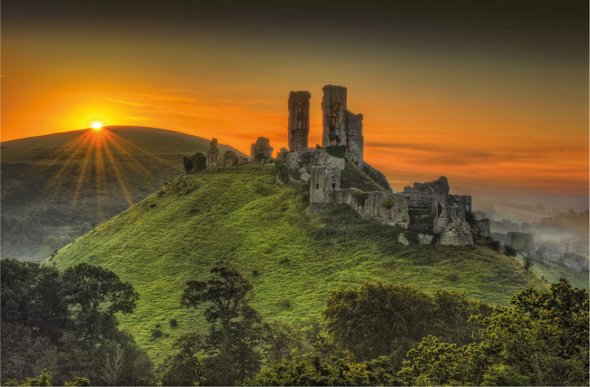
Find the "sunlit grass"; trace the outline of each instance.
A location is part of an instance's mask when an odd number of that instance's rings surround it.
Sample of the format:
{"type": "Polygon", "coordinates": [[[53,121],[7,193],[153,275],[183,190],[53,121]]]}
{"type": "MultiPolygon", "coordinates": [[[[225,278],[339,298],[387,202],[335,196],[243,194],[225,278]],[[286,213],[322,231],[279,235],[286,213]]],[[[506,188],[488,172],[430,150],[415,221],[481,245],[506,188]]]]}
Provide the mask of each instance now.
{"type": "MultiPolygon", "coordinates": [[[[530,286],[543,290],[546,286],[534,274],[525,271],[517,261],[480,246],[452,247],[413,244],[407,248],[397,242],[399,229],[362,220],[346,206],[337,206],[315,218],[305,215],[308,199],[303,188],[276,185],[273,166],[246,166],[212,169],[176,179],[133,208],[115,217],[63,249],[48,263],[63,268],[83,261],[107,267],[134,285],[141,296],[135,314],[121,316],[122,325],[159,362],[170,350],[171,340],[183,332],[195,329],[204,331],[208,328],[201,313],[181,308],[179,301],[185,282],[193,278],[206,279],[212,266],[220,259],[230,259],[254,286],[252,304],[268,321],[277,318],[294,322],[300,318],[319,318],[329,291],[374,281],[393,282],[415,286],[429,293],[442,288],[466,292],[468,296],[491,303],[506,305],[513,294],[530,286]],[[152,341],[150,331],[159,323],[167,336],[152,341]],[[169,326],[170,318],[179,321],[177,329],[169,326]]],[[[408,232],[410,241],[416,237],[408,232]]]]}

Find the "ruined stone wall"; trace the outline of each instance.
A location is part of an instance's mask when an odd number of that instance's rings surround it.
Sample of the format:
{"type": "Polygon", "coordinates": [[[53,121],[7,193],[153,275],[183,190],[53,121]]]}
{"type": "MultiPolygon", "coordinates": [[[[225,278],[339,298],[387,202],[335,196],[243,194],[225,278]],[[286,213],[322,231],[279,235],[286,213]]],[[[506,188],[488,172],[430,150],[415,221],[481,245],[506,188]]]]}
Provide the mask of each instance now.
{"type": "Polygon", "coordinates": [[[508,235],[506,234],[496,232],[492,232],[491,235],[492,239],[500,243],[501,246],[508,245],[510,245],[510,239],[508,235]]]}
{"type": "Polygon", "coordinates": [[[347,110],[346,113],[346,140],[347,152],[350,158],[357,163],[363,160],[364,139],[363,134],[363,114],[354,114],[347,110]]]}
{"type": "Polygon", "coordinates": [[[447,199],[448,213],[449,218],[457,217],[462,220],[465,220],[465,216],[468,207],[470,207],[471,200],[471,196],[452,195],[448,195],[447,199]]]}
{"type": "Polygon", "coordinates": [[[251,158],[254,160],[258,154],[263,154],[267,158],[271,159],[272,157],[273,147],[270,147],[270,139],[262,137],[258,137],[255,143],[251,144],[251,158]]]}
{"type": "Polygon", "coordinates": [[[323,88],[322,108],[323,120],[323,131],[322,140],[323,148],[332,145],[346,146],[348,155],[354,162],[358,163],[363,161],[364,145],[362,114],[355,114],[347,110],[347,89],[341,86],[327,85],[323,88]]]}
{"type": "Polygon", "coordinates": [[[430,208],[434,206],[434,197],[432,194],[428,194],[424,192],[408,192],[404,191],[404,194],[408,197],[409,203],[410,208],[430,208]]]}
{"type": "Polygon", "coordinates": [[[215,167],[221,165],[220,153],[217,147],[218,140],[215,138],[213,138],[210,144],[210,148],[207,152],[207,167],[215,167]]]}
{"type": "Polygon", "coordinates": [[[346,145],[346,117],[347,95],[347,89],[341,86],[327,85],[323,87],[322,109],[323,117],[323,135],[322,139],[324,148],[331,145],[346,145]]]}
{"type": "Polygon", "coordinates": [[[413,187],[408,186],[404,187],[404,193],[419,192],[431,195],[440,195],[445,196],[449,194],[450,188],[448,180],[445,176],[441,176],[439,179],[431,182],[421,183],[415,182],[413,187]]]}
{"type": "Polygon", "coordinates": [[[299,151],[287,153],[285,155],[285,162],[291,172],[304,168],[309,172],[310,168],[318,164],[320,153],[322,151],[311,148],[306,148],[299,151]]]}
{"type": "Polygon", "coordinates": [[[466,212],[472,212],[472,197],[467,195],[464,195],[463,198],[466,212]]]}
{"type": "Polygon", "coordinates": [[[375,191],[366,193],[354,188],[350,189],[339,189],[335,191],[335,204],[347,204],[362,218],[388,225],[401,227],[407,229],[409,224],[408,199],[405,195],[379,191],[375,191]]]}
{"type": "Polygon", "coordinates": [[[317,214],[331,205],[335,203],[335,190],[340,189],[341,173],[341,169],[337,167],[317,166],[311,166],[310,189],[310,205],[307,212],[309,214],[317,214]]]}
{"type": "Polygon", "coordinates": [[[311,94],[307,91],[291,91],[289,96],[288,105],[289,114],[288,125],[288,145],[290,151],[296,151],[304,149],[308,147],[308,139],[310,128],[310,102],[311,94]]]}

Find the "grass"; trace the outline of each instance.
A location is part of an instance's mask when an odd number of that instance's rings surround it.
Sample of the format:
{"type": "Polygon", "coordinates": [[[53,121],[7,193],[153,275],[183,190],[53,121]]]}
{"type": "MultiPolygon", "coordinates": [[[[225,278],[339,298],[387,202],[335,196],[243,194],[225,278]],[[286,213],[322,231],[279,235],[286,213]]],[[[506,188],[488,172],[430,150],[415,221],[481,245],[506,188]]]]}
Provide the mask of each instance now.
{"type": "MultiPolygon", "coordinates": [[[[181,309],[179,299],[186,282],[192,278],[206,279],[211,268],[220,259],[229,259],[254,286],[251,304],[268,320],[305,321],[316,325],[329,291],[374,281],[393,282],[414,286],[428,293],[443,288],[466,292],[468,296],[493,304],[506,305],[513,294],[528,287],[546,288],[545,284],[516,261],[482,246],[452,247],[412,244],[408,248],[397,242],[400,229],[362,220],[346,205],[335,206],[315,217],[305,215],[308,198],[305,188],[275,184],[274,166],[243,165],[228,168],[222,167],[175,179],[154,195],[108,221],[61,250],[50,260],[44,261],[61,269],[82,262],[107,267],[132,284],[141,296],[134,314],[120,316],[121,327],[132,334],[157,362],[170,352],[172,339],[187,331],[208,329],[201,311],[181,309]],[[159,323],[162,335],[154,339],[152,332],[159,323]],[[170,327],[170,319],[176,319],[178,327],[170,327]]],[[[417,237],[410,231],[403,231],[411,242],[417,237]]]]}
{"type": "MultiPolygon", "coordinates": [[[[561,263],[547,261],[545,260],[533,260],[533,266],[529,269],[540,278],[544,279],[548,284],[558,282],[560,278],[565,278],[573,287],[589,289],[589,272],[578,272],[568,267],[561,263]]],[[[515,258],[520,264],[524,264],[524,257],[520,254],[515,258]]]]}
{"type": "MultiPolygon", "coordinates": [[[[182,157],[208,151],[210,140],[171,131],[149,128],[123,127],[110,127],[114,140],[108,142],[116,170],[104,152],[97,152],[88,139],[78,146],[67,147],[90,133],[100,139],[104,133],[81,130],[2,142],[2,243],[1,256],[20,259],[31,259],[39,262],[48,257],[55,250],[61,248],[93,228],[93,224],[102,222],[129,208],[130,203],[137,203],[156,191],[168,181],[185,174],[182,157]],[[97,158],[104,161],[97,164],[97,158]]],[[[233,149],[236,153],[241,153],[226,145],[219,145],[220,153],[233,149]]]]}

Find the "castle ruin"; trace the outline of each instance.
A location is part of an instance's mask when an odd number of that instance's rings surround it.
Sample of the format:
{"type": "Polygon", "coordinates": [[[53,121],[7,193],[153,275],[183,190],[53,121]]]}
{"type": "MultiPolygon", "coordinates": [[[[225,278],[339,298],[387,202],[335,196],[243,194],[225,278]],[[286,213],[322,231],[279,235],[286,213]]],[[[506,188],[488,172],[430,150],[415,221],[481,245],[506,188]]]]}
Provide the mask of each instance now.
{"type": "Polygon", "coordinates": [[[323,118],[323,131],[322,142],[323,147],[332,146],[346,146],[349,157],[356,162],[363,160],[363,151],[364,141],[362,133],[363,126],[362,125],[363,115],[350,112],[347,108],[347,91],[346,87],[330,85],[323,86],[322,108],[323,118]]]}
{"type": "MultiPolygon", "coordinates": [[[[288,104],[289,114],[288,128],[289,150],[284,149],[278,154],[289,169],[291,179],[310,184],[310,203],[307,213],[311,215],[317,214],[335,204],[347,204],[362,217],[370,220],[419,232],[418,237],[419,243],[431,243],[434,234],[439,236],[440,245],[460,246],[473,244],[470,225],[465,221],[465,214],[471,210],[471,196],[449,195],[450,188],[446,177],[427,183],[415,183],[413,187],[406,187],[402,193],[391,193],[388,183],[382,190],[366,192],[354,187],[342,187],[342,176],[345,168],[371,167],[363,160],[364,139],[363,135],[362,114],[354,114],[347,109],[347,89],[341,86],[327,85],[323,87],[322,109],[323,120],[322,147],[318,149],[308,148],[309,120],[309,101],[311,94],[306,91],[291,91],[288,104]]],[[[406,243],[408,239],[399,237],[406,243]]]]}
{"type": "Polygon", "coordinates": [[[308,147],[308,139],[310,128],[310,102],[311,94],[307,91],[291,91],[288,102],[289,115],[288,126],[288,151],[298,151],[308,147]]]}
{"type": "MultiPolygon", "coordinates": [[[[425,183],[414,183],[413,187],[405,187],[403,192],[394,193],[384,175],[364,161],[363,115],[353,113],[347,109],[347,89],[341,86],[327,85],[323,87],[323,95],[321,104],[323,128],[322,146],[308,147],[310,127],[310,104],[311,94],[307,91],[291,91],[288,100],[288,148],[282,148],[278,153],[275,167],[284,169],[283,179],[277,177],[277,181],[309,184],[310,200],[307,215],[315,215],[336,204],[347,204],[362,218],[416,232],[416,242],[429,245],[437,234],[440,245],[464,246],[473,244],[471,228],[465,218],[466,213],[471,211],[471,196],[451,195],[448,180],[443,176],[434,181],[425,183]],[[351,174],[365,182],[369,192],[350,185],[351,174]]],[[[213,139],[207,155],[207,167],[226,166],[243,163],[240,157],[229,151],[221,159],[217,145],[217,140],[213,139]]],[[[251,146],[251,161],[260,164],[273,163],[272,149],[268,138],[260,137],[251,146]]],[[[405,234],[400,234],[398,242],[405,244],[410,243],[405,234]]],[[[482,225],[489,231],[489,225],[482,225]]]]}

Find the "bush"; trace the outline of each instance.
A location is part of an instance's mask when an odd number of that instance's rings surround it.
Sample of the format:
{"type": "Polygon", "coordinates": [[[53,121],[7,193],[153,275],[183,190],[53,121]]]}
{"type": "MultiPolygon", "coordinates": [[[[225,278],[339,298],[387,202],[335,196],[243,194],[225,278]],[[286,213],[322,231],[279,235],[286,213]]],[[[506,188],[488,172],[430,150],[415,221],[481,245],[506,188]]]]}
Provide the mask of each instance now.
{"type": "Polygon", "coordinates": [[[381,206],[386,209],[390,209],[394,206],[395,202],[393,198],[389,197],[382,201],[381,206]]]}
{"type": "Polygon", "coordinates": [[[290,309],[291,308],[291,304],[289,300],[288,299],[284,299],[279,302],[280,306],[286,309],[290,309]]]}
{"type": "Polygon", "coordinates": [[[487,371],[484,375],[481,386],[524,386],[529,385],[529,377],[517,374],[511,367],[506,365],[500,364],[493,364],[487,371]]]}
{"type": "Polygon", "coordinates": [[[171,319],[170,322],[170,326],[173,328],[178,326],[178,323],[176,319],[171,319]]]}
{"type": "Polygon", "coordinates": [[[465,214],[465,220],[473,227],[475,227],[477,223],[476,217],[474,213],[470,211],[467,211],[465,214]]]}
{"type": "Polygon", "coordinates": [[[267,157],[262,153],[257,153],[254,158],[254,161],[256,165],[260,165],[264,163],[266,161],[267,157]]]}
{"type": "Polygon", "coordinates": [[[161,329],[154,329],[151,331],[152,339],[156,339],[162,337],[163,335],[163,333],[161,329]]]}
{"type": "Polygon", "coordinates": [[[507,245],[505,245],[504,248],[504,254],[510,257],[513,257],[517,255],[517,251],[514,247],[507,245]]]}
{"type": "Polygon", "coordinates": [[[353,190],[352,192],[352,196],[356,204],[360,206],[364,206],[366,200],[369,196],[369,193],[363,191],[357,190],[353,190]]]}
{"type": "Polygon", "coordinates": [[[281,182],[285,184],[289,183],[290,177],[288,168],[284,162],[278,159],[275,163],[275,172],[281,182]]]}
{"type": "Polygon", "coordinates": [[[534,263],[531,257],[527,255],[525,255],[523,265],[524,265],[524,269],[527,270],[527,271],[531,269],[534,263]]]}
{"type": "Polygon", "coordinates": [[[327,146],[325,149],[328,154],[334,157],[339,158],[345,158],[346,156],[346,146],[344,145],[340,146],[336,145],[334,146],[327,146]]]}
{"type": "Polygon", "coordinates": [[[201,153],[197,153],[191,157],[191,160],[193,164],[193,170],[194,172],[198,172],[206,168],[207,166],[207,159],[205,155],[201,153]]]}
{"type": "Polygon", "coordinates": [[[488,247],[489,247],[494,250],[499,251],[501,250],[501,245],[499,241],[492,240],[491,237],[490,240],[488,242],[488,247]]]}
{"type": "Polygon", "coordinates": [[[188,173],[193,170],[194,166],[192,161],[191,158],[184,156],[183,159],[184,167],[186,172],[188,173]]]}

